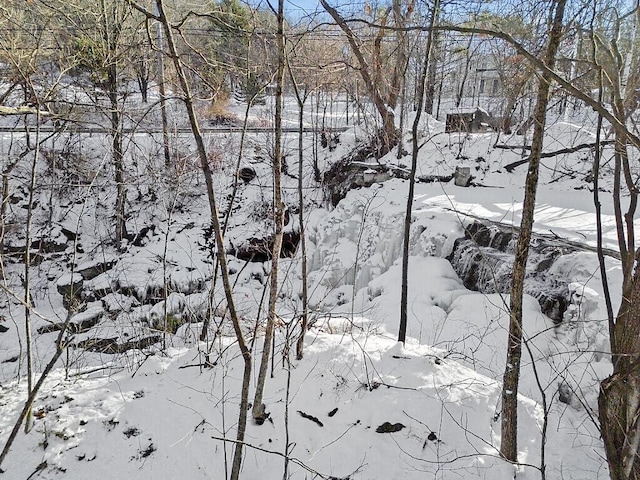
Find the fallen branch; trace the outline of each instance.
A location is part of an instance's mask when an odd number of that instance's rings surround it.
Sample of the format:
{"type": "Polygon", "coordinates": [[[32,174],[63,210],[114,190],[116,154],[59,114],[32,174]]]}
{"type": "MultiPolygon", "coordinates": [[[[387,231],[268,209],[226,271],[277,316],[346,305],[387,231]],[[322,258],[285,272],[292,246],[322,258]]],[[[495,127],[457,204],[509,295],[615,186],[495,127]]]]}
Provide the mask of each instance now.
{"type": "Polygon", "coordinates": [[[304,418],[314,422],[315,423],[321,427],[323,427],[323,424],[317,417],[307,414],[306,413],[299,410],[298,409],[298,413],[304,418]]]}
{"type": "MultiPolygon", "coordinates": [[[[583,143],[585,144],[580,144],[573,147],[564,148],[556,151],[543,153],[541,154],[541,158],[549,158],[564,154],[574,153],[586,149],[593,149],[597,147],[597,143],[583,143]]],[[[510,173],[517,167],[529,162],[529,157],[509,164],[504,167],[506,171],[510,173]]],[[[503,149],[514,150],[518,149],[530,150],[531,146],[529,146],[496,145],[496,148],[503,149]]],[[[614,144],[615,140],[607,140],[600,142],[600,145],[607,145],[614,144]]]]}
{"type": "MultiPolygon", "coordinates": [[[[538,237],[552,239],[562,243],[568,246],[587,251],[596,252],[596,247],[573,240],[562,237],[551,230],[551,234],[535,231],[534,235],[538,237]]],[[[513,225],[492,220],[466,212],[460,211],[454,208],[440,207],[444,210],[453,212],[459,215],[475,219],[482,223],[487,223],[495,226],[499,228],[504,228],[519,233],[519,227],[513,225]]],[[[603,251],[606,256],[620,260],[620,254],[618,251],[608,248],[603,248],[603,251]]]]}
{"type": "MultiPolygon", "coordinates": [[[[0,467],[4,460],[9,452],[14,441],[23,422],[31,408],[44,382],[60,357],[66,348],[66,345],[62,345],[62,336],[65,332],[61,330],[58,340],[55,353],[46,366],[32,390],[18,418],[15,423],[11,432],[0,455],[0,467]]],[[[0,472],[4,471],[0,468],[0,472]]]]}
{"type": "Polygon", "coordinates": [[[14,115],[35,114],[42,116],[50,116],[52,113],[44,110],[39,110],[33,107],[27,106],[12,107],[4,106],[0,106],[0,116],[10,116],[14,115]]]}
{"type": "Polygon", "coordinates": [[[297,458],[289,456],[277,451],[271,450],[241,441],[215,436],[211,436],[211,439],[234,444],[241,444],[248,448],[268,454],[286,458],[291,462],[312,474],[314,478],[318,478],[326,480],[330,480],[335,477],[321,473],[313,469],[297,458]]]}

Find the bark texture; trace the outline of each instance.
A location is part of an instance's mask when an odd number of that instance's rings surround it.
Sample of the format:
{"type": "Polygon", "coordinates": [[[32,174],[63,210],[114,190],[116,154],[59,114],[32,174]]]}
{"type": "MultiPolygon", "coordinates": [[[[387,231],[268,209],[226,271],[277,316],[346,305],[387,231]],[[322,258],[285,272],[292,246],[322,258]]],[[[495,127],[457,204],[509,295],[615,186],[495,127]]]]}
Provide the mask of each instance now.
{"type": "MultiPolygon", "coordinates": [[[[610,331],[610,342],[612,349],[613,374],[601,383],[599,398],[599,415],[601,432],[612,480],[640,480],[640,463],[638,459],[640,447],[640,426],[638,422],[640,415],[640,271],[637,266],[637,255],[633,250],[634,241],[633,220],[637,192],[631,183],[631,203],[627,212],[623,216],[618,199],[614,200],[624,277],[621,304],[613,326],[610,331]],[[635,272],[631,274],[635,265],[635,272]]],[[[628,172],[628,158],[626,154],[626,145],[621,142],[616,143],[616,173],[628,172]]],[[[621,188],[618,179],[614,186],[614,199],[618,198],[621,188]]],[[[616,135],[625,137],[621,131],[616,135]]]]}
{"type": "MultiPolygon", "coordinates": [[[[381,156],[387,153],[397,144],[399,133],[395,126],[395,114],[394,109],[398,100],[403,73],[406,68],[406,53],[402,53],[403,48],[398,48],[399,54],[393,67],[391,84],[387,88],[388,94],[384,95],[381,89],[380,77],[381,67],[379,52],[374,43],[374,58],[369,62],[363,52],[361,41],[342,15],[324,0],[320,0],[321,5],[331,16],[347,37],[350,47],[358,63],[359,72],[364,82],[367,92],[370,96],[382,121],[382,127],[380,136],[381,145],[379,155],[381,156]],[[379,54],[375,55],[376,50],[379,54]]],[[[380,30],[378,37],[380,43],[384,31],[380,30]]],[[[395,0],[394,4],[399,3],[395,0]]]]}
{"type": "Polygon", "coordinates": [[[284,211],[281,180],[282,176],[282,121],[283,93],[285,58],[284,31],[284,0],[279,0],[277,18],[277,37],[278,63],[276,83],[275,114],[275,136],[273,158],[273,196],[275,229],[271,263],[269,299],[268,315],[262,354],[252,411],[253,420],[258,424],[262,424],[268,416],[262,401],[271,347],[273,339],[276,316],[276,308],[278,289],[278,273],[279,259],[283,241],[284,211]]]}
{"type": "Polygon", "coordinates": [[[172,28],[165,13],[163,0],[156,0],[157,16],[136,4],[131,4],[148,17],[160,22],[165,33],[169,55],[174,65],[180,88],[184,96],[183,100],[186,108],[190,126],[195,142],[205,181],[210,210],[212,224],[216,242],[216,254],[220,269],[228,310],[244,363],[242,390],[240,400],[235,452],[232,465],[231,480],[238,480],[241,468],[248,407],[248,400],[252,363],[251,353],[246,343],[234,302],[231,283],[229,278],[222,226],[219,219],[217,204],[213,186],[213,177],[192,96],[190,87],[185,72],[185,68],[180,58],[174,39],[172,28]]]}
{"type": "Polygon", "coordinates": [[[640,81],[638,66],[640,11],[637,5],[634,13],[635,29],[628,58],[632,60],[627,65],[627,57],[621,54],[618,42],[621,30],[621,21],[615,23],[612,38],[606,40],[593,33],[594,57],[603,70],[603,76],[612,95],[612,113],[619,124],[613,123],[615,130],[614,181],[613,200],[623,277],[621,304],[614,322],[610,326],[610,341],[614,373],[601,383],[599,399],[599,411],[600,427],[612,480],[640,479],[640,463],[638,459],[640,447],[640,426],[638,422],[640,415],[640,273],[638,269],[638,253],[635,249],[635,234],[634,221],[638,200],[638,189],[632,174],[628,149],[631,143],[638,147],[637,139],[626,128],[630,114],[634,110],[637,100],[637,86],[640,81]],[[628,207],[623,212],[623,204],[628,207]]]}
{"type": "MultiPolygon", "coordinates": [[[[405,214],[403,236],[402,277],[400,311],[400,320],[398,337],[398,341],[404,343],[406,339],[406,333],[408,321],[408,281],[410,232],[414,194],[418,155],[419,151],[418,138],[418,131],[420,119],[422,115],[424,103],[425,87],[430,66],[433,63],[432,58],[432,54],[435,31],[430,28],[427,43],[424,61],[422,67],[420,81],[418,85],[417,98],[417,108],[412,127],[412,160],[409,181],[409,189],[405,214]]],[[[430,27],[435,25],[439,12],[439,8],[440,4],[439,0],[435,0],[431,13],[430,27]]]]}
{"type": "MultiPolygon", "coordinates": [[[[539,168],[542,151],[547,108],[552,77],[545,70],[541,77],[538,90],[536,107],[534,116],[535,124],[525,188],[525,196],[520,231],[515,253],[510,302],[510,317],[506,364],[503,379],[501,421],[501,442],[500,453],[507,461],[518,462],[518,448],[517,437],[518,425],[517,398],[519,382],[523,332],[522,327],[522,308],[525,273],[534,218],[534,212],[539,172],[539,168]]],[[[556,0],[553,4],[555,10],[544,61],[548,68],[553,69],[558,48],[562,37],[563,21],[566,0],[556,0]]]]}

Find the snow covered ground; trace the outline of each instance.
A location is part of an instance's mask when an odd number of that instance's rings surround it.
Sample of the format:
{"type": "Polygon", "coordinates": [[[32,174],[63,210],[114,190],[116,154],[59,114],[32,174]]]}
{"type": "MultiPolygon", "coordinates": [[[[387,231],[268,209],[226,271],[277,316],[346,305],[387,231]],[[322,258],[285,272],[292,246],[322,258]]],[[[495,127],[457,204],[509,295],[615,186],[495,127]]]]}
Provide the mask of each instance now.
{"type": "MultiPolygon", "coordinates": [[[[298,332],[297,321],[301,306],[300,255],[281,261],[282,282],[273,372],[264,399],[271,417],[263,426],[248,424],[242,478],[282,479],[287,455],[289,478],[378,479],[535,479],[544,465],[547,479],[595,479],[609,476],[596,420],[598,382],[609,374],[607,322],[596,255],[586,250],[564,254],[551,266],[549,276],[565,283],[571,299],[559,325],[541,313],[537,300],[525,298],[526,345],[520,395],[519,466],[500,460],[500,383],[505,362],[508,297],[500,294],[468,291],[447,258],[467,224],[477,218],[519,226],[526,165],[508,174],[503,166],[520,159],[520,151],[495,148],[496,134],[445,134],[443,124],[430,118],[424,125],[424,138],[432,138],[420,152],[419,175],[449,175],[459,166],[470,166],[477,186],[465,188],[450,183],[418,183],[414,200],[409,281],[409,339],[404,346],[395,342],[399,321],[401,236],[408,182],[398,178],[351,191],[335,208],[329,208],[311,174],[304,177],[312,328],[307,336],[303,361],[284,356],[298,332]]],[[[36,312],[31,318],[35,330],[63,320],[66,313],[55,285],[62,276],[106,263],[105,272],[83,282],[88,306],[73,322],[96,317],[97,325],[73,335],[72,344],[41,390],[34,406],[35,426],[29,435],[21,433],[3,465],[5,478],[86,478],[227,479],[233,453],[243,364],[229,325],[222,318],[225,303],[219,281],[211,292],[213,267],[206,231],[209,223],[204,187],[186,139],[181,169],[163,173],[153,157],[156,144],[139,140],[131,154],[137,161],[130,185],[130,230],[154,227],[122,256],[105,243],[113,228],[108,219],[113,197],[104,171],[88,196],[88,188],[74,190],[66,202],[54,202],[42,195],[42,204],[52,205],[55,226],[78,232],[81,251],[73,247],[34,266],[36,312]],[[111,339],[118,345],[153,335],[163,339],[148,349],[115,353],[78,347],[96,339],[111,339]],[[218,309],[205,343],[198,340],[210,296],[218,309]],[[166,315],[182,324],[174,335],[159,331],[166,315]]],[[[591,168],[588,151],[544,159],[536,211],[535,230],[591,246],[596,243],[593,201],[587,178],[591,168]]],[[[23,331],[24,311],[16,298],[3,298],[5,332],[0,334],[0,443],[5,442],[26,397],[23,331]]],[[[254,166],[258,178],[240,187],[227,239],[233,246],[268,229],[269,143],[267,134],[251,134],[241,163],[254,166]]],[[[269,263],[249,263],[230,257],[234,293],[247,335],[253,334],[257,316],[264,318],[269,263]]],[[[224,200],[235,178],[237,135],[210,137],[210,148],[223,158],[216,179],[217,194],[224,200]]],[[[545,152],[594,140],[592,131],[570,123],[554,123],[549,129],[545,152]]],[[[318,150],[322,167],[348,153],[364,136],[358,128],[350,127],[335,151],[318,150]]],[[[36,370],[41,371],[53,353],[55,332],[35,334],[36,370]]],[[[616,239],[610,197],[603,192],[603,226],[606,247],[615,248],[616,239]]],[[[606,260],[615,305],[619,302],[620,272],[616,259],[606,260]]],[[[20,292],[20,264],[7,265],[7,288],[20,292]]],[[[289,172],[297,172],[296,137],[287,137],[289,172]]],[[[285,176],[285,199],[297,208],[296,179],[285,176]]],[[[82,143],[98,159],[105,154],[98,138],[82,143]]],[[[409,156],[397,161],[394,151],[380,162],[408,164],[409,156]]],[[[310,163],[312,135],[305,136],[305,161],[310,163]]],[[[253,353],[256,366],[261,352],[260,326],[253,353]]],[[[522,138],[502,138],[513,146],[522,138]]]]}

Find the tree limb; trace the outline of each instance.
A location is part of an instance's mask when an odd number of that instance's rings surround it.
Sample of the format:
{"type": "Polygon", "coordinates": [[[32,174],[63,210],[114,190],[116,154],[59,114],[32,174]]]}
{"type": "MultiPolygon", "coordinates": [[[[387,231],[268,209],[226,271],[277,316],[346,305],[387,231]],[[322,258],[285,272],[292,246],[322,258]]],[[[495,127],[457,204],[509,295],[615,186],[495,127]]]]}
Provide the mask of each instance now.
{"type": "Polygon", "coordinates": [[[44,110],[40,110],[34,107],[28,106],[11,107],[5,106],[0,105],[0,116],[8,116],[30,114],[37,114],[41,116],[50,116],[51,112],[44,110]]]}
{"type": "MultiPolygon", "coordinates": [[[[591,97],[586,93],[551,68],[542,60],[528,50],[512,36],[505,32],[484,28],[449,25],[438,25],[431,27],[420,26],[402,27],[394,27],[384,26],[362,19],[342,20],[346,23],[361,23],[376,28],[384,28],[392,30],[419,31],[427,31],[431,29],[439,31],[448,31],[462,33],[484,35],[503,40],[512,46],[516,52],[524,57],[536,68],[541,72],[548,75],[550,79],[556,82],[574,97],[582,101],[609,122],[616,131],[624,132],[628,139],[636,148],[640,149],[640,137],[634,134],[611,112],[601,103],[591,97]]],[[[321,0],[321,3],[326,4],[325,0],[321,0]]]]}
{"type": "MultiPolygon", "coordinates": [[[[597,143],[585,143],[570,147],[550,152],[541,153],[540,158],[549,158],[564,154],[574,153],[581,150],[588,149],[593,149],[597,147],[597,143]]],[[[504,167],[506,171],[510,173],[517,167],[529,162],[529,157],[525,158],[509,164],[504,167]]],[[[531,146],[529,146],[496,145],[494,148],[510,150],[520,150],[518,149],[530,150],[531,146]]],[[[610,145],[616,142],[613,140],[600,141],[600,145],[610,145]]]]}

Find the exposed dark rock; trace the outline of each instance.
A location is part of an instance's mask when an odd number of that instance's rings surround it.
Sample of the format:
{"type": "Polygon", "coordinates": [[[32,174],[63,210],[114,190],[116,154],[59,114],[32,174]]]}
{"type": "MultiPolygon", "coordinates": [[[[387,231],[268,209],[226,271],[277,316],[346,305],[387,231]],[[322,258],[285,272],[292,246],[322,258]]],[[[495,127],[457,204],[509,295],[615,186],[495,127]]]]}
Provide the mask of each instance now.
{"type": "Polygon", "coordinates": [[[82,296],[83,300],[90,302],[97,301],[102,299],[106,296],[110,294],[114,293],[114,286],[110,285],[101,288],[91,287],[83,289],[82,296]]]}
{"type": "Polygon", "coordinates": [[[114,354],[119,353],[119,349],[117,341],[117,336],[112,338],[104,339],[91,339],[83,340],[75,344],[76,347],[95,352],[110,354],[114,354]]]}
{"type": "Polygon", "coordinates": [[[564,286],[560,286],[558,287],[552,288],[550,292],[542,291],[536,291],[531,293],[540,305],[541,311],[548,317],[557,323],[561,322],[568,307],[570,293],[568,287],[564,286]]]}
{"type": "Polygon", "coordinates": [[[289,207],[285,205],[284,211],[283,214],[283,226],[288,226],[291,220],[291,213],[289,207]]]}
{"type": "MultiPolygon", "coordinates": [[[[68,242],[76,239],[76,234],[65,228],[58,225],[54,225],[53,230],[48,233],[48,236],[43,236],[39,238],[32,238],[30,244],[30,248],[32,256],[36,252],[41,255],[53,253],[60,253],[66,251],[69,246],[68,242]]],[[[22,237],[12,237],[4,241],[4,253],[23,257],[26,250],[26,239],[22,237]]],[[[15,225],[16,229],[19,226],[15,225]]]]}
{"type": "Polygon", "coordinates": [[[155,335],[153,336],[146,337],[136,340],[131,340],[124,343],[119,346],[120,353],[122,353],[133,349],[142,350],[162,341],[162,335],[155,335]]]}
{"type": "MultiPolygon", "coordinates": [[[[514,254],[517,237],[516,229],[474,222],[465,228],[465,237],[455,241],[453,250],[448,259],[467,289],[488,293],[510,293],[514,254]]],[[[577,248],[554,239],[534,234],[532,238],[525,285],[525,292],[537,299],[543,313],[556,322],[561,321],[570,301],[568,283],[555,278],[547,278],[548,270],[560,256],[576,251],[577,248]]]]}
{"type": "Polygon", "coordinates": [[[102,339],[87,339],[74,344],[75,347],[82,348],[89,351],[111,354],[123,353],[129,350],[137,349],[142,350],[154,344],[158,343],[162,340],[162,336],[158,335],[153,335],[155,336],[145,337],[140,339],[128,341],[118,345],[117,337],[102,339]]]}
{"type": "Polygon", "coordinates": [[[41,253],[57,253],[64,252],[68,247],[68,243],[61,241],[57,241],[60,239],[42,239],[32,243],[32,248],[36,249],[41,253]]]}
{"type": "Polygon", "coordinates": [[[320,143],[322,148],[327,148],[331,151],[334,151],[340,142],[340,137],[339,133],[335,133],[327,132],[323,130],[320,136],[320,143]]]}
{"type": "Polygon", "coordinates": [[[104,421],[103,420],[103,424],[109,432],[116,428],[119,424],[120,422],[114,418],[111,418],[111,419],[104,421]]]}
{"type": "Polygon", "coordinates": [[[145,245],[153,234],[157,226],[154,224],[143,227],[137,234],[128,234],[127,239],[132,245],[140,247],[145,245]]]}
{"type": "MultiPolygon", "coordinates": [[[[336,162],[323,174],[324,196],[326,202],[335,207],[345,197],[349,190],[364,187],[369,187],[374,184],[384,182],[392,178],[409,179],[410,171],[403,165],[383,164],[369,159],[378,157],[364,155],[369,151],[366,147],[364,150],[357,149],[349,155],[336,162]]],[[[454,178],[454,174],[446,175],[425,175],[417,176],[416,180],[421,183],[448,182],[454,178]]],[[[474,178],[470,175],[465,186],[474,178]]]]}
{"type": "Polygon", "coordinates": [[[376,430],[377,433],[392,433],[397,432],[401,430],[406,427],[403,424],[399,423],[392,424],[389,422],[384,422],[384,423],[377,427],[376,430]]]}
{"type": "Polygon", "coordinates": [[[451,175],[423,175],[417,176],[417,181],[424,183],[433,183],[438,182],[447,183],[453,179],[454,175],[450,174],[451,175]]]}
{"type": "Polygon", "coordinates": [[[23,192],[16,192],[18,193],[14,193],[10,194],[8,200],[10,204],[15,205],[21,202],[26,198],[26,194],[23,192]]]}
{"type": "Polygon", "coordinates": [[[96,261],[87,264],[81,265],[75,271],[80,274],[84,280],[90,280],[107,271],[111,270],[116,262],[115,258],[110,260],[96,261]]]}
{"type": "Polygon", "coordinates": [[[238,170],[238,178],[244,182],[246,184],[251,182],[256,176],[257,175],[255,169],[251,166],[247,165],[242,167],[238,170]]]}
{"type": "Polygon", "coordinates": [[[84,280],[80,274],[74,273],[76,274],[68,274],[63,276],[57,281],[56,286],[58,292],[63,298],[63,305],[68,309],[80,302],[84,280]]]}
{"type": "Polygon", "coordinates": [[[511,134],[511,126],[514,120],[510,117],[504,116],[494,116],[490,113],[480,108],[473,110],[461,110],[446,114],[445,132],[459,132],[476,133],[485,132],[490,129],[494,131],[501,131],[507,134],[511,134]]]}
{"type": "Polygon", "coordinates": [[[76,241],[78,237],[78,234],[64,227],[61,227],[61,233],[70,241],[76,241]]]}
{"type": "Polygon", "coordinates": [[[0,333],[4,333],[8,331],[9,329],[9,328],[3,325],[0,325],[0,333]]]}
{"type": "Polygon", "coordinates": [[[281,258],[292,258],[295,256],[300,239],[300,233],[293,231],[295,232],[285,232],[283,238],[283,242],[281,252],[281,258]]]}
{"type": "Polygon", "coordinates": [[[568,405],[571,405],[574,397],[574,393],[570,386],[564,382],[560,382],[558,385],[558,397],[559,401],[568,405]]]}
{"type": "Polygon", "coordinates": [[[376,381],[372,381],[374,382],[368,382],[362,383],[361,387],[371,392],[377,389],[381,386],[381,383],[376,381]]]}
{"type": "MultiPolygon", "coordinates": [[[[260,238],[252,237],[236,249],[231,251],[238,259],[251,262],[264,262],[272,259],[273,240],[273,236],[260,238]]],[[[280,258],[291,258],[295,256],[300,239],[300,233],[293,231],[283,233],[283,241],[280,256],[280,258]]]]}
{"type": "MultiPolygon", "coordinates": [[[[17,245],[5,244],[3,252],[8,260],[10,259],[16,262],[26,262],[26,249],[24,245],[17,245]]],[[[47,257],[51,258],[51,252],[41,251],[38,247],[40,242],[32,243],[32,247],[29,252],[29,261],[31,265],[40,265],[47,257]]],[[[64,243],[64,248],[60,247],[62,249],[52,252],[61,255],[67,249],[67,245],[64,243]]]]}
{"type": "Polygon", "coordinates": [[[470,174],[470,167],[457,166],[454,173],[454,180],[456,186],[468,187],[470,185],[471,181],[474,177],[470,174]]]}
{"type": "Polygon", "coordinates": [[[328,414],[329,417],[333,417],[337,412],[338,410],[337,406],[336,408],[332,409],[328,414]]]}
{"type": "Polygon", "coordinates": [[[130,427],[123,431],[123,433],[126,438],[137,437],[141,432],[138,428],[134,427],[130,427]]]}
{"type": "Polygon", "coordinates": [[[323,178],[323,182],[325,194],[325,199],[334,207],[345,197],[349,190],[385,181],[391,178],[392,174],[389,166],[382,164],[358,160],[354,160],[354,156],[358,158],[357,151],[351,155],[343,158],[332,165],[329,170],[324,173],[323,178]]]}
{"type": "Polygon", "coordinates": [[[137,456],[131,458],[133,459],[135,458],[139,460],[145,458],[149,457],[152,454],[157,450],[157,447],[152,443],[150,443],[146,448],[142,449],[139,450],[137,456]]]}
{"type": "Polygon", "coordinates": [[[474,222],[466,227],[465,228],[465,237],[471,239],[480,246],[494,248],[502,251],[506,251],[514,237],[514,232],[494,226],[489,226],[479,222],[474,222]]]}
{"type": "MultiPolygon", "coordinates": [[[[387,180],[393,176],[390,167],[376,161],[397,144],[397,140],[392,142],[385,142],[385,133],[381,131],[367,142],[359,145],[347,155],[333,164],[323,175],[323,181],[325,193],[325,200],[335,207],[340,200],[344,198],[349,190],[360,187],[369,185],[387,180]],[[368,173],[365,179],[365,172],[368,173]]],[[[329,138],[326,145],[330,144],[329,138]]]]}
{"type": "Polygon", "coordinates": [[[95,288],[90,291],[85,293],[85,298],[93,301],[101,299],[111,293],[118,293],[135,299],[140,304],[150,304],[152,305],[164,300],[164,287],[161,285],[148,285],[143,289],[131,284],[122,282],[117,278],[110,286],[103,288],[95,288]]]}
{"type": "MultiPolygon", "coordinates": [[[[67,332],[74,334],[82,333],[87,331],[97,324],[98,324],[103,314],[99,309],[95,314],[79,322],[69,322],[67,326],[67,332]]],[[[37,330],[37,334],[42,334],[51,333],[62,330],[65,326],[66,322],[58,322],[39,327],[37,330]]]]}

